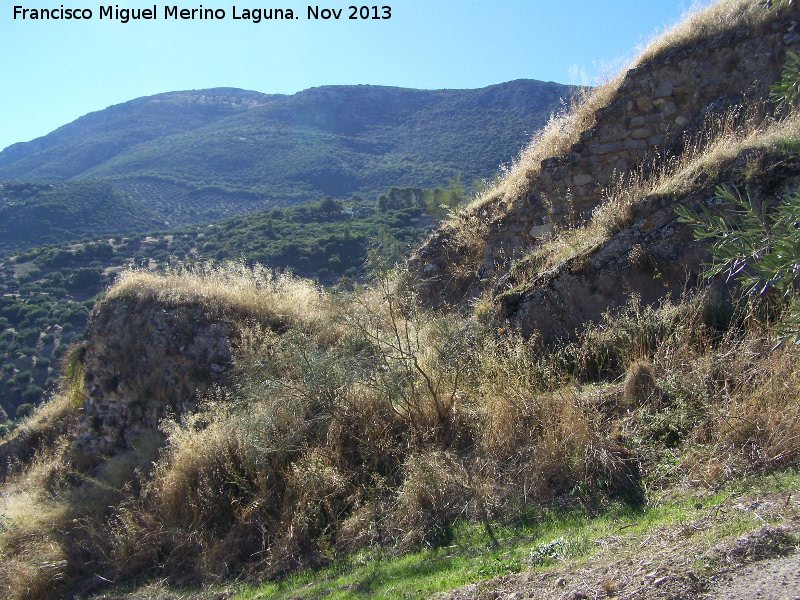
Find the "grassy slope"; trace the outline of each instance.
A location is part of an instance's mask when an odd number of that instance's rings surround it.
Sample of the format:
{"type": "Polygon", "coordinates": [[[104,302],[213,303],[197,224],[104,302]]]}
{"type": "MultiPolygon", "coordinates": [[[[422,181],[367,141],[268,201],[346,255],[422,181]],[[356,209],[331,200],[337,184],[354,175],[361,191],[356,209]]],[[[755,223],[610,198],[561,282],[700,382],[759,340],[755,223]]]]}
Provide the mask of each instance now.
{"type": "MultiPolygon", "coordinates": [[[[745,559],[791,551],[797,543],[798,438],[798,347],[777,347],[758,307],[743,305],[721,323],[713,296],[688,297],[651,310],[633,302],[587,330],[572,344],[541,348],[490,322],[418,311],[390,280],[353,295],[326,296],[308,284],[288,279],[264,283],[254,274],[233,270],[164,278],[144,273],[131,275],[111,290],[110,298],[153,298],[175,305],[204,302],[211,311],[240,313],[265,325],[247,330],[237,356],[234,405],[218,402],[205,413],[168,428],[169,446],[159,458],[142,495],[101,473],[80,490],[111,495],[108,514],[97,514],[74,502],[73,468],[57,446],[13,482],[21,502],[55,503],[64,512],[58,526],[42,530],[44,516],[0,537],[5,563],[13,566],[18,583],[1,582],[10,590],[23,590],[51,567],[65,582],[82,580],[73,563],[54,561],[79,547],[105,579],[142,578],[211,581],[235,571],[249,577],[279,576],[303,566],[333,566],[242,592],[242,597],[392,596],[423,597],[490,576],[489,582],[450,597],[495,597],[500,590],[530,592],[538,573],[514,579],[514,572],[548,568],[538,580],[559,598],[567,585],[588,597],[612,596],[624,585],[640,586],[643,594],[684,597],[689,589],[702,590],[705,578],[745,559]],[[54,558],[45,567],[25,556],[42,540],[24,536],[39,526],[54,558]],[[269,330],[275,314],[281,315],[281,330],[269,330]],[[767,496],[766,509],[756,512],[751,507],[767,496]]],[[[797,127],[772,140],[783,152],[796,153],[797,127]]],[[[692,183],[675,176],[673,186],[692,183]]]]}

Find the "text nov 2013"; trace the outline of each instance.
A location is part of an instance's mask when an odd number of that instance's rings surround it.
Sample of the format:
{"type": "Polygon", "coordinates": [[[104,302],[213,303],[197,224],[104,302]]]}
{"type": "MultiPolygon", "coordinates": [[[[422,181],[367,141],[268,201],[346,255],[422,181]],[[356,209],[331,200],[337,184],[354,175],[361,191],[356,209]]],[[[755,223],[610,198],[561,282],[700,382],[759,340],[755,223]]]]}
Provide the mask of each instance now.
{"type": "MultiPolygon", "coordinates": [[[[96,14],[91,8],[65,8],[63,4],[58,8],[29,8],[19,5],[13,7],[13,20],[46,21],[90,20],[97,14],[100,20],[113,20],[123,23],[131,21],[158,20],[161,12],[163,20],[224,20],[228,15],[225,9],[219,8],[214,9],[201,6],[194,8],[182,8],[177,5],[162,5],[163,10],[159,12],[157,4],[147,8],[121,8],[117,5],[100,5],[96,14]]],[[[307,10],[307,19],[315,21],[340,20],[385,20],[392,18],[392,6],[353,6],[333,8],[308,5],[307,10]]],[[[263,20],[293,20],[302,18],[298,13],[297,17],[292,9],[241,8],[233,5],[229,14],[233,20],[244,20],[259,24],[263,20]]]]}

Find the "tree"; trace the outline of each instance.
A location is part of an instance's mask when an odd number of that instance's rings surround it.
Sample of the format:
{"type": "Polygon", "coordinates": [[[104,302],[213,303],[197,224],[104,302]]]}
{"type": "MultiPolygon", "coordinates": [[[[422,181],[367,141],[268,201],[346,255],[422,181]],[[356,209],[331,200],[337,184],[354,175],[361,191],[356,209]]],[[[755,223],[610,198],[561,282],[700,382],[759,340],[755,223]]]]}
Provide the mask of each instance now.
{"type": "Polygon", "coordinates": [[[695,238],[712,240],[711,252],[714,262],[704,275],[712,277],[725,274],[728,280],[735,279],[742,283],[747,293],[753,295],[776,294],[789,304],[778,330],[783,338],[793,334],[795,343],[800,344],[800,238],[800,193],[796,193],[783,200],[771,215],[765,202],[759,202],[748,187],[744,198],[736,188],[717,187],[717,196],[731,205],[733,209],[723,216],[713,215],[704,206],[699,214],[679,205],[676,210],[682,220],[694,229],[695,238]]]}
{"type": "Polygon", "coordinates": [[[327,215],[337,214],[342,212],[344,208],[342,202],[331,197],[332,196],[326,196],[322,201],[320,205],[320,209],[327,215]]]}
{"type": "Polygon", "coordinates": [[[465,198],[464,188],[461,179],[461,173],[457,173],[454,177],[448,180],[448,190],[450,194],[449,202],[448,202],[450,210],[455,210],[458,206],[462,204],[465,198]]]}

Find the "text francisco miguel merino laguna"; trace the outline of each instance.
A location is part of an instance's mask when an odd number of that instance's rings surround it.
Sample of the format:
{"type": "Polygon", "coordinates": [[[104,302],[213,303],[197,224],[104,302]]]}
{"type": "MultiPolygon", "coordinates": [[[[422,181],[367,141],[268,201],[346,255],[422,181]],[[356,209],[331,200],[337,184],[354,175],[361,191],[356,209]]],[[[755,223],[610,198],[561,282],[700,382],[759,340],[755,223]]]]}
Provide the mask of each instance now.
{"type": "MultiPolygon", "coordinates": [[[[14,6],[14,20],[91,20],[94,14],[90,8],[65,8],[62,4],[60,8],[25,8],[21,6],[14,6]]],[[[108,6],[99,6],[99,18],[119,21],[125,24],[130,20],[158,20],[157,4],[150,8],[123,8],[108,6]]],[[[221,20],[226,18],[226,10],[219,8],[213,9],[200,7],[188,9],[164,5],[163,10],[163,19],[206,20],[221,20]]],[[[249,20],[255,24],[264,19],[299,19],[299,16],[295,16],[292,9],[238,9],[232,6],[232,18],[236,20],[249,20]]],[[[351,12],[348,19],[391,19],[391,6],[348,6],[351,12]]],[[[331,9],[308,6],[308,19],[338,20],[342,15],[343,9],[331,9]]]]}

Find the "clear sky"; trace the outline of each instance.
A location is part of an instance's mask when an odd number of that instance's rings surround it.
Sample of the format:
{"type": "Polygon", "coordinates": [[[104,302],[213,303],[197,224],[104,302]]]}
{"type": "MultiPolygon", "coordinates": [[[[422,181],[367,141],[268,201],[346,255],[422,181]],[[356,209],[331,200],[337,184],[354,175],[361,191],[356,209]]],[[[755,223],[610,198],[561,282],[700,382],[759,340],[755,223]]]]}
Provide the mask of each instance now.
{"type": "Polygon", "coordinates": [[[319,0],[320,4],[300,4],[291,0],[211,0],[174,4],[174,0],[124,1],[102,5],[99,0],[2,0],[0,8],[0,148],[40,136],[89,112],[139,97],[167,91],[216,87],[234,87],[269,93],[292,93],[314,86],[333,84],[372,84],[419,88],[475,88],[521,78],[568,83],[591,83],[595,77],[614,71],[652,36],[680,19],[692,5],[686,0],[498,0],[494,2],[415,0],[382,0],[377,13],[384,15],[383,6],[391,6],[391,19],[349,20],[351,2],[319,0]],[[93,14],[90,20],[14,20],[14,5],[27,9],[89,9],[93,14]],[[224,20],[165,20],[165,6],[189,9],[200,7],[225,10],[224,20]],[[156,9],[157,19],[123,22],[100,17],[100,6],[156,9]],[[240,18],[246,9],[292,8],[296,19],[280,21],[234,19],[233,6],[240,18]],[[342,9],[339,20],[308,20],[308,7],[342,9]]]}

